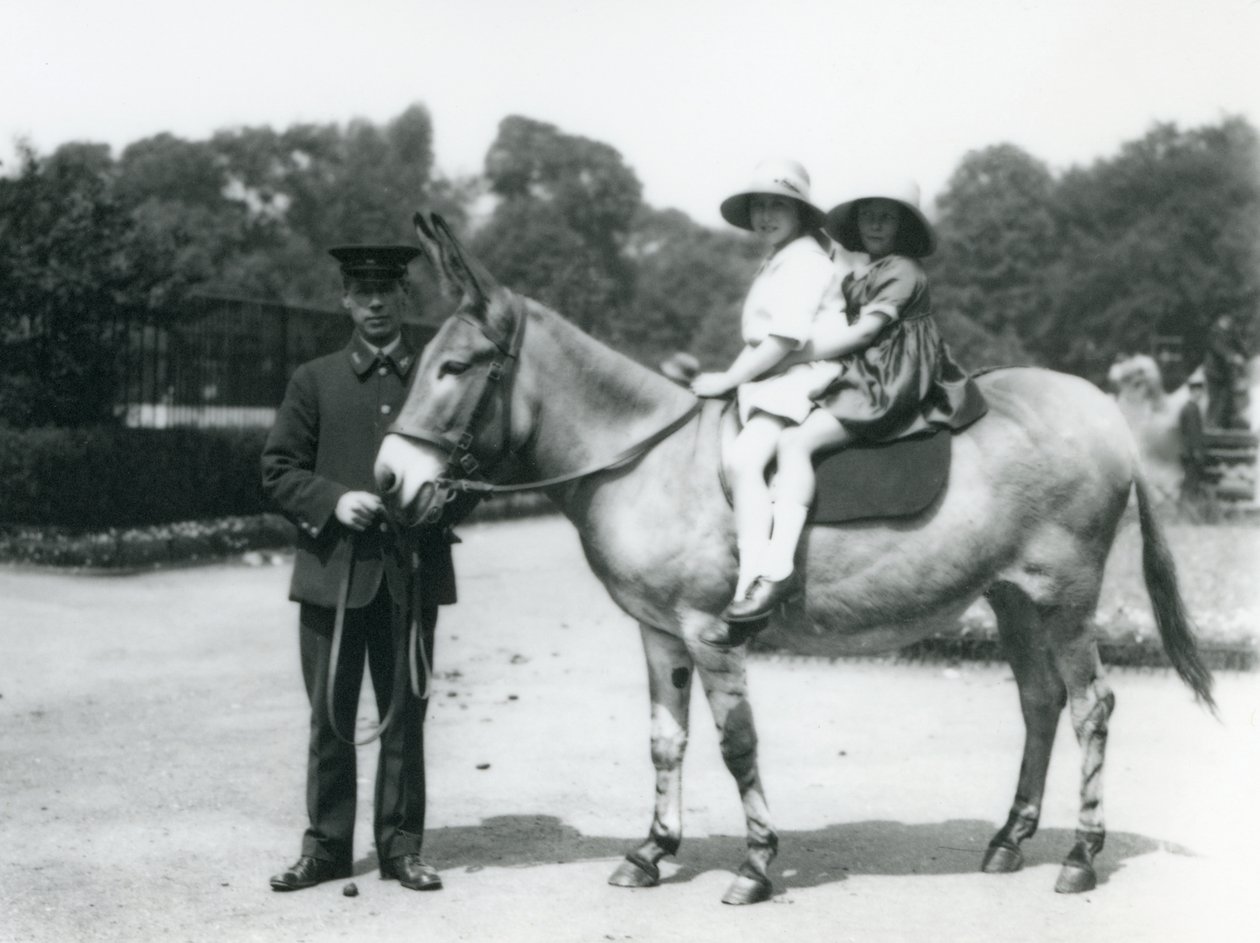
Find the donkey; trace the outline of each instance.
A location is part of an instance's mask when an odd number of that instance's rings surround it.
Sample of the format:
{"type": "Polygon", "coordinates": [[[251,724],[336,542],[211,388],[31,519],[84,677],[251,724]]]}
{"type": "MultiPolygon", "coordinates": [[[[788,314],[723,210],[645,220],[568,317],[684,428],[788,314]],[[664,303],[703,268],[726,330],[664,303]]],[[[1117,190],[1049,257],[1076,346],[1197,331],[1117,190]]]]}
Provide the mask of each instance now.
{"type": "MultiPolygon", "coordinates": [[[[692,680],[697,673],[720,735],[721,754],[738,787],[746,820],[747,852],[723,900],[736,905],[764,901],[773,893],[768,868],[779,847],[759,775],[756,734],[746,680],[747,645],[719,649],[700,641],[732,595],[736,566],[732,516],[720,483],[723,439],[731,434],[720,402],[698,401],[685,389],[595,341],[556,313],[503,287],[463,248],[440,217],[415,215],[416,230],[427,259],[458,306],[425,349],[406,402],[381,446],[374,466],[378,485],[396,519],[409,523],[435,518],[457,490],[507,490],[508,486],[541,487],[578,530],[588,563],[619,607],[638,621],[647,660],[652,721],[651,754],[656,774],[655,808],[647,840],[629,852],[609,880],[615,886],[644,887],[659,883],[659,860],[680,850],[682,772],[692,680]]],[[[926,637],[984,594],[997,616],[1000,638],[1018,684],[1026,736],[1013,806],[982,858],[985,872],[1012,872],[1022,865],[1020,845],[1037,830],[1050,753],[1065,705],[1082,752],[1078,829],[1055,885],[1061,893],[1095,888],[1094,860],[1105,840],[1101,777],[1114,695],[1105,681],[1091,622],[1109,549],[1131,494],[1136,494],[1147,586],[1164,646],[1178,675],[1213,711],[1210,674],[1202,662],[1177,587],[1175,570],[1138,467],[1133,438],[1113,400],[1084,380],[1042,369],[1012,367],[980,376],[990,413],[954,438],[950,478],[942,494],[916,517],[810,528],[797,558],[807,586],[803,607],[776,629],[830,655],[895,649],[926,637]]]]}

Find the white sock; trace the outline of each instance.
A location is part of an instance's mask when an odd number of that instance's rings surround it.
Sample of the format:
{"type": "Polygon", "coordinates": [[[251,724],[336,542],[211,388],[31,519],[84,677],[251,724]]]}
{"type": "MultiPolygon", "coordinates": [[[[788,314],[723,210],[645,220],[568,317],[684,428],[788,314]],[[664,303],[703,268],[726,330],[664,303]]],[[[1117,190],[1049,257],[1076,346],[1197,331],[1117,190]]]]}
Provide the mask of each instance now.
{"type": "Polygon", "coordinates": [[[795,555],[802,531],[809,512],[809,507],[792,502],[782,502],[776,501],[773,506],[773,528],[770,541],[762,561],[761,574],[772,580],[781,580],[790,575],[795,568],[795,555]]]}
{"type": "Polygon", "coordinates": [[[738,573],[734,599],[742,599],[748,587],[757,576],[761,575],[762,563],[766,555],[766,541],[756,541],[747,546],[739,546],[738,573]]]}

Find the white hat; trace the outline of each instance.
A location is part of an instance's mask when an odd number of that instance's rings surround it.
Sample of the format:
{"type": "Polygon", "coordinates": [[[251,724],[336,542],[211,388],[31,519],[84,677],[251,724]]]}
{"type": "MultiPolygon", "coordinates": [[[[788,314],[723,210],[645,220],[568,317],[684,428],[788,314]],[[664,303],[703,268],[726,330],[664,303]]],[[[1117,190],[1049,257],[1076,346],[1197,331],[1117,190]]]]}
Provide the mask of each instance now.
{"type": "Polygon", "coordinates": [[[932,254],[936,247],[936,237],[932,227],[919,207],[920,191],[917,183],[906,178],[873,184],[851,191],[854,195],[826,213],[826,232],[846,249],[852,251],[865,251],[859,235],[857,221],[857,204],[864,200],[880,198],[893,201],[901,205],[909,215],[912,226],[899,232],[897,238],[898,254],[919,258],[932,254]]]}
{"type": "Polygon", "coordinates": [[[810,201],[810,175],[798,161],[782,158],[771,158],[761,161],[754,170],[750,182],[745,188],[724,200],[720,206],[721,215],[726,221],[739,228],[751,229],[749,201],[753,195],[770,195],[787,197],[802,205],[805,211],[803,219],[809,229],[821,229],[825,215],[822,210],[810,201]]]}

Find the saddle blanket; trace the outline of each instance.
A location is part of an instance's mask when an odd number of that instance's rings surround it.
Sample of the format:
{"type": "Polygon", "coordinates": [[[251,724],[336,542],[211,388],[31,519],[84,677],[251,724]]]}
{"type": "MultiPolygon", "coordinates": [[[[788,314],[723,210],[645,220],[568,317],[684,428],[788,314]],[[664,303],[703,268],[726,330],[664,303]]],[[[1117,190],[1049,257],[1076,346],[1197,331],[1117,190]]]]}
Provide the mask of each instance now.
{"type": "MultiPolygon", "coordinates": [[[[848,447],[828,454],[815,462],[817,492],[808,522],[818,525],[835,525],[859,520],[913,516],[922,512],[938,498],[948,481],[951,459],[951,434],[949,429],[939,429],[917,437],[880,444],[848,447]]],[[[728,455],[739,425],[735,410],[728,404],[722,414],[724,455],[728,455]]],[[[724,460],[720,477],[729,504],[732,499],[724,460]]]]}
{"type": "Polygon", "coordinates": [[[814,524],[837,524],[864,519],[910,516],[920,513],[936,500],[948,481],[951,455],[951,436],[949,430],[941,429],[924,435],[883,444],[845,448],[824,457],[816,463],[817,493],[809,521],[814,524]]]}

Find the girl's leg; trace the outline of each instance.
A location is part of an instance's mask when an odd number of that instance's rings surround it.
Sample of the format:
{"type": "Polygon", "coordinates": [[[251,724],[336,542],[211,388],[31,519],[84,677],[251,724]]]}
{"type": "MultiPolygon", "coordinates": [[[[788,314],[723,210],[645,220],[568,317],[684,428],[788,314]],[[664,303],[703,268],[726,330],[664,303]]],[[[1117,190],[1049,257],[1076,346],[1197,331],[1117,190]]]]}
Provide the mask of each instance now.
{"type": "Polygon", "coordinates": [[[750,582],[757,576],[770,535],[772,515],[770,490],[766,482],[766,468],[775,454],[779,438],[787,422],[781,418],[758,412],[751,416],[735,440],[732,452],[731,479],[739,560],[739,574],[734,598],[741,598],[750,582]]]}
{"type": "Polygon", "coordinates": [[[794,571],[796,550],[815,492],[816,479],[812,457],[820,450],[846,444],[852,440],[851,434],[829,413],[816,408],[800,425],[784,429],[778,440],[777,459],[778,469],[775,477],[772,510],[772,535],[762,564],[761,575],[776,581],[785,579],[794,571]]]}

